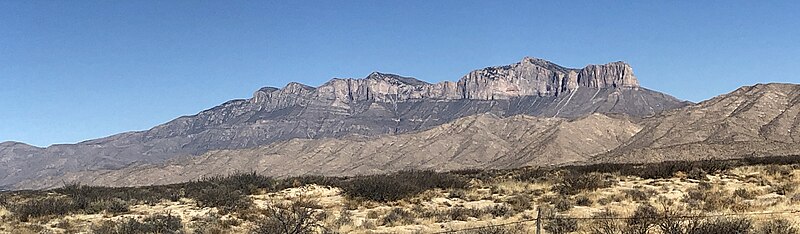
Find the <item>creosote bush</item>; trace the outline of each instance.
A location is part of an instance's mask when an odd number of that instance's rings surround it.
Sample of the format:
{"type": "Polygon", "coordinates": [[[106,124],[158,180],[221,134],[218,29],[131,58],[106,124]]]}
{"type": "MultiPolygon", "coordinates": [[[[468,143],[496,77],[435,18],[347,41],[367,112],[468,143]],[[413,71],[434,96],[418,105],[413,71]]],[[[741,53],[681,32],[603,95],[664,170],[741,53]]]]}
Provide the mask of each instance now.
{"type": "Polygon", "coordinates": [[[428,190],[436,188],[445,189],[464,189],[469,186],[468,181],[462,177],[456,175],[445,173],[439,173],[431,171],[401,171],[401,172],[385,175],[358,176],[348,180],[343,181],[339,186],[345,194],[351,197],[358,197],[380,202],[396,201],[414,196],[428,190]]]}
{"type": "Polygon", "coordinates": [[[553,191],[563,195],[574,195],[584,191],[594,191],[601,188],[606,188],[611,186],[611,182],[605,179],[601,173],[580,173],[572,171],[562,171],[556,179],[555,185],[553,187],[553,191]]]}
{"type": "Polygon", "coordinates": [[[777,219],[772,219],[763,223],[757,228],[755,233],[760,234],[793,234],[800,233],[800,230],[793,225],[789,220],[781,218],[777,219]]]}
{"type": "Polygon", "coordinates": [[[19,203],[11,204],[7,205],[8,209],[22,222],[26,222],[33,218],[56,215],[60,216],[65,215],[71,212],[78,210],[79,208],[71,199],[62,197],[47,197],[45,198],[35,198],[19,203]]]}
{"type": "Polygon", "coordinates": [[[401,208],[394,208],[387,214],[382,218],[383,225],[390,226],[407,225],[415,223],[415,214],[412,213],[401,208]]]}
{"type": "Polygon", "coordinates": [[[301,198],[289,204],[274,204],[267,207],[264,211],[266,214],[266,219],[262,220],[251,232],[255,234],[271,234],[300,233],[311,233],[322,228],[321,221],[325,219],[326,214],[318,209],[321,208],[317,201],[301,198]]]}
{"type": "Polygon", "coordinates": [[[183,227],[181,218],[170,214],[157,214],[146,217],[140,221],[133,219],[128,219],[124,221],[115,222],[113,221],[107,221],[103,222],[99,225],[92,228],[92,232],[98,234],[122,234],[145,233],[156,233],[163,234],[180,233],[183,227]]]}
{"type": "Polygon", "coordinates": [[[545,221],[543,229],[548,233],[555,234],[561,234],[570,233],[574,232],[578,230],[578,225],[577,220],[568,217],[562,216],[555,216],[545,221]]]}

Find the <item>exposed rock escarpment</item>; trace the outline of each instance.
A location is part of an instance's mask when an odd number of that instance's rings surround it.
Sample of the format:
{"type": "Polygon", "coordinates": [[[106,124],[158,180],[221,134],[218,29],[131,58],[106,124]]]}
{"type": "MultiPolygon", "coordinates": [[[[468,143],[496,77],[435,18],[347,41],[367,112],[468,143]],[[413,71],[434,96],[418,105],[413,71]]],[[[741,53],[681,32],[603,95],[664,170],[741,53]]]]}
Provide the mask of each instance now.
{"type": "Polygon", "coordinates": [[[486,68],[471,72],[456,82],[448,81],[432,84],[412,78],[375,72],[362,79],[334,79],[316,88],[297,83],[289,83],[283,88],[264,87],[256,91],[250,99],[233,100],[191,116],[184,116],[145,131],[124,133],[74,144],[56,145],[45,148],[33,148],[16,145],[0,146],[0,186],[14,184],[22,180],[57,176],[76,171],[117,169],[136,164],[159,163],[181,156],[197,156],[212,150],[252,148],[293,139],[312,139],[391,135],[427,130],[462,117],[485,113],[506,117],[520,114],[545,117],[578,118],[593,113],[623,114],[638,117],[650,116],[665,110],[681,107],[687,104],[670,96],[640,87],[630,67],[622,62],[588,66],[582,69],[565,68],[541,59],[527,58],[512,65],[486,68]]]}

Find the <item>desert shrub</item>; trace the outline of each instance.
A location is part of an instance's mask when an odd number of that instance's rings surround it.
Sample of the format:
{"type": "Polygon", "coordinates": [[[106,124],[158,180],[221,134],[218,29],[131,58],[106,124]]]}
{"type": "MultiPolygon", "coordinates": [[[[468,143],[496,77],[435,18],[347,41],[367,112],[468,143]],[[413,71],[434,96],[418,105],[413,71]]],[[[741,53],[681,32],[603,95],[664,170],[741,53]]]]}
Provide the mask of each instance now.
{"type": "Polygon", "coordinates": [[[201,186],[204,184],[209,184],[217,186],[223,185],[233,190],[237,190],[246,195],[250,195],[256,193],[260,189],[274,190],[277,184],[276,180],[270,177],[259,175],[253,171],[249,173],[237,173],[225,176],[216,176],[204,178],[198,182],[201,186]]]}
{"type": "Polygon", "coordinates": [[[460,231],[454,233],[458,234],[520,234],[529,233],[523,225],[519,224],[515,225],[491,226],[475,228],[468,230],[460,231]]]}
{"type": "Polygon", "coordinates": [[[232,226],[237,226],[241,224],[241,221],[234,219],[222,219],[222,216],[216,213],[209,213],[208,215],[198,218],[191,223],[194,234],[221,234],[228,233],[232,226]]]}
{"type": "Polygon", "coordinates": [[[563,195],[573,195],[585,191],[593,191],[602,188],[610,187],[611,183],[604,179],[602,175],[598,173],[582,173],[570,171],[563,171],[558,177],[552,190],[563,195]]]}
{"type": "Polygon", "coordinates": [[[10,204],[6,207],[21,221],[26,222],[30,220],[28,219],[54,215],[62,216],[79,209],[79,208],[71,199],[60,197],[46,197],[48,198],[35,199],[31,199],[22,202],[10,204]]]}
{"type": "Polygon", "coordinates": [[[589,225],[589,233],[594,234],[617,234],[621,233],[624,229],[625,225],[619,220],[619,216],[616,212],[610,211],[604,211],[591,216],[594,218],[589,225]]]}
{"type": "Polygon", "coordinates": [[[707,176],[708,174],[706,171],[701,168],[695,167],[693,168],[687,172],[687,177],[691,179],[700,180],[708,180],[707,176]]]}
{"type": "Polygon", "coordinates": [[[133,219],[128,219],[124,221],[115,222],[113,221],[106,221],[97,226],[92,227],[92,232],[99,234],[122,234],[145,233],[158,233],[162,234],[179,233],[183,227],[180,217],[169,214],[156,214],[144,218],[140,221],[133,219]]]}
{"type": "Polygon", "coordinates": [[[529,168],[525,169],[521,169],[515,174],[513,178],[520,181],[535,182],[544,180],[555,172],[553,169],[545,168],[536,168],[532,169],[529,168]]]}
{"type": "Polygon", "coordinates": [[[546,220],[543,227],[548,233],[555,234],[562,234],[574,232],[578,230],[578,225],[577,220],[568,217],[562,216],[556,216],[546,220]]]}
{"type": "Polygon", "coordinates": [[[104,211],[111,213],[121,213],[128,212],[129,210],[128,204],[124,201],[118,198],[114,198],[112,199],[106,199],[94,201],[89,203],[85,209],[87,213],[93,214],[94,213],[98,213],[104,211]]]}
{"type": "Polygon", "coordinates": [[[473,208],[455,207],[450,209],[449,208],[448,214],[450,219],[453,220],[466,221],[471,217],[477,218],[481,217],[484,213],[484,211],[480,209],[473,208]]]}
{"type": "Polygon", "coordinates": [[[688,227],[686,233],[689,234],[745,234],[750,232],[752,225],[751,220],[744,218],[719,218],[715,219],[711,219],[698,222],[695,224],[688,227]]]}
{"type": "Polygon", "coordinates": [[[324,213],[317,210],[320,206],[315,200],[309,200],[301,198],[287,205],[281,204],[276,204],[268,206],[265,210],[267,217],[258,224],[251,232],[255,234],[302,233],[311,233],[315,230],[322,228],[321,220],[325,217],[324,213]]]}
{"type": "Polygon", "coordinates": [[[456,198],[464,200],[467,200],[468,196],[466,191],[463,189],[454,189],[448,194],[448,198],[456,198]]]}
{"type": "Polygon", "coordinates": [[[589,197],[580,195],[575,197],[575,205],[582,206],[590,206],[594,203],[589,197]]]}
{"type": "Polygon", "coordinates": [[[383,217],[382,221],[383,225],[390,226],[403,225],[407,225],[415,223],[415,215],[411,212],[405,210],[401,208],[394,208],[387,214],[383,217]]]}
{"type": "Polygon", "coordinates": [[[788,195],[795,191],[798,185],[794,182],[782,182],[771,186],[771,191],[777,194],[782,195],[788,195]]]}
{"type": "Polygon", "coordinates": [[[500,204],[496,205],[490,206],[483,208],[483,212],[491,215],[494,217],[506,217],[514,215],[516,213],[515,210],[506,205],[500,204]]]}
{"type": "Polygon", "coordinates": [[[246,209],[252,205],[252,201],[240,190],[236,189],[235,187],[224,185],[218,185],[208,188],[203,188],[197,191],[193,191],[191,196],[196,200],[199,207],[217,207],[224,212],[236,211],[246,209]]]}
{"type": "Polygon", "coordinates": [[[555,209],[559,211],[567,211],[573,208],[573,204],[571,200],[568,197],[564,196],[560,196],[556,198],[556,199],[553,203],[555,209]]]}
{"type": "Polygon", "coordinates": [[[532,199],[533,199],[530,195],[522,194],[517,194],[519,195],[512,196],[507,198],[504,202],[506,204],[514,211],[516,212],[520,212],[531,209],[533,204],[532,203],[532,199]]]}
{"type": "Polygon", "coordinates": [[[684,201],[690,205],[696,207],[700,207],[706,211],[718,211],[728,207],[734,203],[733,198],[729,194],[727,190],[705,183],[702,183],[697,186],[689,189],[684,197],[684,201]]]}
{"type": "Polygon", "coordinates": [[[380,214],[375,210],[371,210],[367,212],[367,218],[372,219],[376,219],[380,217],[380,214]]]}
{"type": "Polygon", "coordinates": [[[334,226],[338,228],[347,225],[354,223],[352,217],[353,215],[351,211],[343,208],[340,212],[339,216],[334,220],[334,226]]]}
{"type": "Polygon", "coordinates": [[[778,176],[787,176],[791,175],[792,169],[790,166],[772,164],[764,167],[764,172],[765,170],[766,174],[778,176]]]}
{"type": "Polygon", "coordinates": [[[635,234],[647,234],[650,229],[658,223],[659,215],[660,217],[658,210],[653,206],[649,204],[643,204],[639,205],[631,216],[627,221],[626,233],[635,234]]]}
{"type": "Polygon", "coordinates": [[[756,229],[755,234],[795,234],[800,232],[789,220],[781,218],[777,219],[773,219],[763,223],[756,229]]]}
{"type": "Polygon", "coordinates": [[[634,201],[640,202],[649,200],[650,197],[655,195],[658,192],[652,189],[638,188],[634,188],[632,189],[624,190],[625,196],[629,198],[634,201]]]}
{"type": "Polygon", "coordinates": [[[745,188],[741,188],[734,190],[733,195],[737,197],[739,197],[743,199],[750,200],[755,199],[758,194],[754,191],[751,191],[745,188]]]}
{"type": "Polygon", "coordinates": [[[358,197],[380,202],[396,201],[414,196],[428,190],[436,188],[445,189],[463,189],[468,187],[468,181],[461,177],[456,175],[445,173],[439,173],[431,171],[403,171],[397,173],[385,175],[381,175],[359,176],[343,182],[340,186],[345,194],[351,197],[358,197]]]}

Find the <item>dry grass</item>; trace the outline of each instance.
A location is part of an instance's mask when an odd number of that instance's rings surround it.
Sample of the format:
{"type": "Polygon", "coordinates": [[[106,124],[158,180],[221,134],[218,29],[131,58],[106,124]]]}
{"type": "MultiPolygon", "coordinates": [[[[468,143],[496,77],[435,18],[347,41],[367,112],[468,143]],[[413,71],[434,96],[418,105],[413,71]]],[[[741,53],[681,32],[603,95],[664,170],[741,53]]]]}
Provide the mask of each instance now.
{"type": "MultiPolygon", "coordinates": [[[[583,175],[560,173],[525,179],[499,175],[471,179],[469,186],[426,186],[427,189],[398,197],[379,196],[376,200],[353,195],[367,192],[360,190],[351,194],[338,187],[304,182],[276,190],[251,188],[250,192],[242,193],[242,201],[246,201],[251,205],[241,206],[237,203],[222,203],[218,206],[200,204],[193,198],[163,199],[157,202],[132,202],[117,200],[97,200],[92,206],[96,212],[68,212],[65,216],[47,215],[21,219],[9,208],[30,199],[39,199],[35,193],[18,193],[6,196],[0,206],[0,233],[63,233],[88,232],[102,223],[136,220],[141,221],[156,214],[168,214],[181,220],[179,231],[186,233],[244,233],[271,229],[277,215],[287,220],[295,220],[301,216],[312,232],[367,233],[421,233],[456,230],[533,219],[537,214],[536,207],[542,208],[544,217],[559,217],[567,219],[552,219],[545,224],[548,230],[555,232],[601,233],[600,230],[630,231],[645,227],[653,233],[670,233],[661,231],[670,227],[687,228],[692,225],[711,230],[719,224],[746,225],[740,220],[705,220],[694,223],[683,221],[666,222],[662,216],[731,214],[753,212],[779,212],[800,210],[800,194],[795,187],[800,181],[800,167],[789,165],[769,165],[765,166],[742,166],[719,171],[676,173],[670,178],[643,178],[615,173],[595,173],[583,175]],[[623,220],[572,220],[567,217],[629,217],[633,215],[653,218],[634,223],[623,220]],[[122,208],[123,201],[129,206],[122,208]]],[[[783,230],[796,230],[800,221],[800,214],[778,214],[769,216],[748,216],[748,228],[754,233],[779,233],[783,230]]],[[[479,229],[464,233],[528,233],[534,225],[531,221],[516,225],[479,229]]]]}

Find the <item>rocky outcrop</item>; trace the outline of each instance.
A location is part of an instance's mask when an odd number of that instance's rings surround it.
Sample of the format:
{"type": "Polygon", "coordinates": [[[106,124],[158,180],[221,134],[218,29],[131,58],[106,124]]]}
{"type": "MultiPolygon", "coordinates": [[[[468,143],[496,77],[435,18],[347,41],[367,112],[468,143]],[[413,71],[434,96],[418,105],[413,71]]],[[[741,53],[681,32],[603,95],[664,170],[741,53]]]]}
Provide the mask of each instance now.
{"type": "Polygon", "coordinates": [[[282,102],[286,92],[298,95],[306,95],[313,92],[319,98],[347,103],[357,101],[395,102],[419,99],[437,99],[454,100],[458,99],[487,100],[509,99],[526,96],[556,96],[576,90],[580,87],[593,88],[611,88],[634,89],[640,86],[630,66],[623,62],[616,62],[603,65],[589,65],[582,69],[565,68],[542,59],[526,57],[520,62],[506,66],[490,67],[470,72],[456,82],[448,81],[432,84],[413,78],[375,72],[362,79],[334,79],[315,89],[305,86],[301,88],[299,84],[289,84],[285,89],[263,88],[255,93],[251,101],[257,103],[282,102]]]}
{"type": "Polygon", "coordinates": [[[17,184],[21,180],[61,176],[68,172],[116,169],[138,164],[157,164],[179,157],[193,157],[215,150],[233,150],[257,147],[294,139],[310,139],[360,137],[373,137],[402,134],[427,130],[459,118],[487,113],[502,117],[525,115],[574,119],[594,113],[622,114],[638,117],[650,116],[665,110],[681,107],[687,104],[670,96],[639,87],[629,65],[619,62],[602,65],[591,65],[581,69],[565,68],[541,59],[527,58],[509,66],[490,67],[471,72],[457,81],[447,81],[433,84],[408,77],[375,72],[362,79],[334,79],[316,88],[297,83],[290,83],[282,88],[265,87],[255,91],[251,99],[230,101],[191,116],[183,116],[145,131],[124,133],[74,144],[56,145],[45,148],[23,148],[18,146],[13,150],[0,150],[0,186],[17,184]]]}

